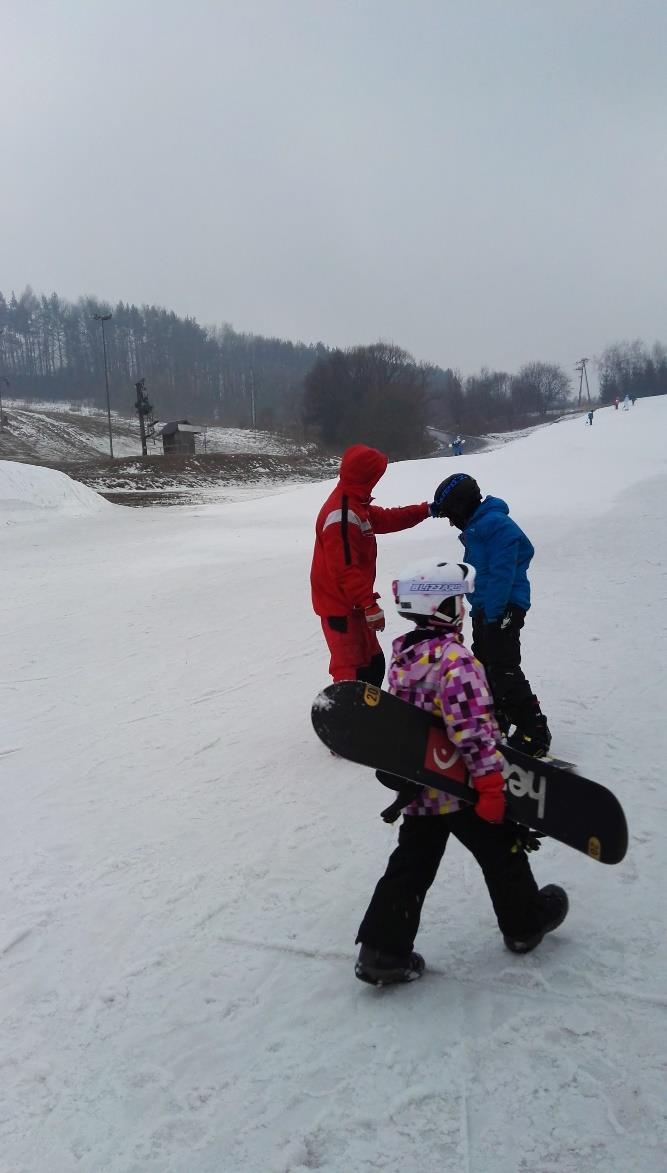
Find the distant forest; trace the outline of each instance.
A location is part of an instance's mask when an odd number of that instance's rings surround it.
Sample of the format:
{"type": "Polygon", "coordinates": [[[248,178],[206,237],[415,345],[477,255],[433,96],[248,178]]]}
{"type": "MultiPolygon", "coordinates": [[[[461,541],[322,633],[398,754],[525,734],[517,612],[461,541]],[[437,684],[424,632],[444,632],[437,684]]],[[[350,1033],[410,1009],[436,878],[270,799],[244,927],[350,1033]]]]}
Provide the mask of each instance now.
{"type": "Polygon", "coordinates": [[[650,352],[641,341],[610,346],[605,350],[599,362],[600,404],[611,404],[617,396],[622,400],[626,394],[632,397],[642,397],[667,394],[667,348],[657,342],[650,352]]]}
{"type": "Polygon", "coordinates": [[[299,420],[304,376],[326,348],[237,333],[229,326],[203,328],[192,317],[181,318],[165,308],[119,302],[115,306],[88,296],[73,304],[55,294],[37,297],[29,287],[20,296],[0,297],[0,374],[8,377],[14,394],[51,400],[85,400],[103,407],[106,401],[101,323],[93,315],[113,314],[105,326],[108,372],[112,407],[129,414],[135,399],[135,382],[145,377],[147,393],[161,419],[186,417],[238,427],[252,426],[254,400],[256,427],[282,429],[299,420]]]}
{"type": "MultiPolygon", "coordinates": [[[[516,374],[484,369],[472,376],[418,362],[399,347],[382,342],[342,350],[235,332],[231,326],[201,327],[192,317],[181,318],[165,308],[119,302],[115,306],[88,296],[72,303],[55,294],[36,296],[28,286],[19,297],[0,294],[0,378],[16,397],[78,401],[106,405],[102,329],[95,315],[113,315],[105,324],[108,375],[112,408],[126,415],[133,411],[135,384],[142,377],[158,417],[278,430],[315,440],[331,452],[359,440],[385,448],[393,458],[421,455],[434,447],[427,426],[464,436],[521,428],[549,418],[570,405],[580,386],[559,365],[541,362],[526,363],[516,374]]],[[[667,350],[657,343],[650,352],[641,342],[611,345],[597,361],[602,404],[627,394],[638,396],[667,393],[667,350]]]]}

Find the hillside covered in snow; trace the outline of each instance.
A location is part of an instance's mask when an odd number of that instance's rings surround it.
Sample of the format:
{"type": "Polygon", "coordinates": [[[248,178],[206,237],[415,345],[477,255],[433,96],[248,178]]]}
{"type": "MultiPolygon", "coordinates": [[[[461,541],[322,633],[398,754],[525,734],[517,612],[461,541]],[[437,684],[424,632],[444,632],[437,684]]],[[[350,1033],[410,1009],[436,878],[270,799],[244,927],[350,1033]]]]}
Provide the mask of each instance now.
{"type": "MultiPolygon", "coordinates": [[[[667,617],[667,399],[643,399],[631,411],[597,410],[592,428],[579,416],[455,464],[505,500],[534,543],[533,602],[523,638],[524,662],[554,732],[554,750],[615,791],[627,811],[631,840],[626,860],[609,868],[549,840],[532,859],[538,883],[560,882],[571,896],[569,918],[533,953],[523,958],[505,951],[479,871],[470,856],[452,842],[424,909],[418,946],[429,966],[421,982],[381,991],[354,980],[356,928],[397,836],[378,816],[387,799],[370,771],[331,757],[311,733],[311,698],[328,681],[326,648],[310,606],[308,577],[315,516],[331,483],[308,484],[250,501],[133,511],[100,501],[60,473],[0,461],[0,560],[3,598],[0,757],[4,833],[0,870],[0,960],[3,1045],[0,1066],[0,1170],[4,1173],[584,1173],[661,1173],[667,1165],[664,899],[666,726],[663,718],[667,617]]],[[[411,531],[379,538],[378,584],[388,616],[383,647],[405,627],[391,604],[391,579],[414,558],[461,555],[454,529],[431,519],[411,531]]],[[[453,465],[438,459],[392,464],[375,492],[381,506],[424,500],[453,465]]]]}
{"type": "MultiPolygon", "coordinates": [[[[57,462],[78,461],[110,453],[107,412],[97,408],[66,402],[29,402],[4,398],[3,408],[6,419],[4,430],[0,434],[0,458],[57,462]]],[[[301,455],[313,448],[276,433],[254,429],[228,428],[202,423],[197,450],[223,454],[262,454],[278,456],[301,455]]],[[[113,410],[111,416],[113,449],[116,457],[140,456],[142,450],[137,416],[124,416],[113,410]]],[[[149,455],[161,454],[162,448],[159,432],[166,420],[157,422],[155,435],[149,445],[149,455]]]]}

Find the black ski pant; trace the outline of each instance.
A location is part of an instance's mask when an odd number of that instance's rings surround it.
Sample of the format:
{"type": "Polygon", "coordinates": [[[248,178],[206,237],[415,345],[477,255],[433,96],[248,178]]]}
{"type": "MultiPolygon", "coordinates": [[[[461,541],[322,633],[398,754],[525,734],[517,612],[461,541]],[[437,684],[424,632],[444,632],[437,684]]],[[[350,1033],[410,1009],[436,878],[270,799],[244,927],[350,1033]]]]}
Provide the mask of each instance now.
{"type": "Polygon", "coordinates": [[[516,846],[516,835],[511,832],[511,824],[494,825],[482,820],[470,806],[449,815],[404,816],[399,832],[398,845],[389,859],[385,873],[378,883],[358,931],[357,942],[393,955],[406,956],[412,951],[419,926],[424,899],[435,878],[450,834],[454,835],[473,855],[481,867],[501,932],[515,939],[526,939],[541,928],[541,911],[538,899],[538,889],[525,852],[516,846]]]}
{"type": "Polygon", "coordinates": [[[509,604],[500,622],[491,624],[486,623],[484,616],[479,614],[473,616],[472,625],[473,629],[472,652],[484,666],[502,731],[506,733],[511,725],[516,725],[521,732],[533,737],[544,736],[546,720],[541,712],[538,700],[521,668],[520,632],[524,625],[526,611],[513,604],[509,604]]]}
{"type": "Polygon", "coordinates": [[[386,664],[383,652],[373,656],[369,664],[357,668],[356,676],[357,680],[376,685],[381,688],[384,679],[386,664]]]}

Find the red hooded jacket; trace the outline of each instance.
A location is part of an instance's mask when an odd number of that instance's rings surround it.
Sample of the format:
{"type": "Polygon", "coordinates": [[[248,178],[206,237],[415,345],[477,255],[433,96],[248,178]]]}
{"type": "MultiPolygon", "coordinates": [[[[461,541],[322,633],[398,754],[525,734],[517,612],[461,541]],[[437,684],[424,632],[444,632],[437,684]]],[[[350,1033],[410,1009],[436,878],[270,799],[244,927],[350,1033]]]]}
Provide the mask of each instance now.
{"type": "Polygon", "coordinates": [[[360,444],[347,448],[342,457],[338,483],[318,514],[311,577],[312,602],[315,613],[323,617],[348,614],[356,608],[365,608],[372,605],[377,595],[374,591],[377,547],[374,534],[394,532],[413,527],[429,515],[428,503],[386,509],[371,505],[371,492],[386,470],[389,457],[377,450],[360,444]]]}

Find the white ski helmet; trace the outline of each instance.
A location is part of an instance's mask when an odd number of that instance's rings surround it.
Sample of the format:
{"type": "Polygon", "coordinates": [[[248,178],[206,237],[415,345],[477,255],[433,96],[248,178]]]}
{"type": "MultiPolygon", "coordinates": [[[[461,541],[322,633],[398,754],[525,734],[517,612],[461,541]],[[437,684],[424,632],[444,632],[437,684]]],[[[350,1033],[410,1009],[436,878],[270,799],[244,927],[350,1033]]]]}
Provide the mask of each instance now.
{"type": "Polygon", "coordinates": [[[392,584],[395,602],[400,615],[422,625],[433,623],[459,630],[462,625],[464,614],[463,594],[474,592],[475,570],[471,565],[428,559],[406,569],[392,584]]]}

